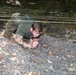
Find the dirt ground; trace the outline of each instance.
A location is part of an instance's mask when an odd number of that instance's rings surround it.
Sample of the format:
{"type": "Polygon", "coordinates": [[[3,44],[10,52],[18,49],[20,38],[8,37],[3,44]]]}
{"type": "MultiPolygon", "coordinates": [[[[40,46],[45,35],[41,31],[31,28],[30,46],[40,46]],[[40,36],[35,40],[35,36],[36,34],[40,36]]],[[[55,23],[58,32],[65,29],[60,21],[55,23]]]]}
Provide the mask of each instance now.
{"type": "MultiPolygon", "coordinates": [[[[42,35],[40,41],[39,41],[40,43],[38,47],[34,49],[30,49],[24,48],[16,43],[12,42],[5,38],[0,35],[0,75],[76,75],[76,40],[72,39],[67,39],[63,40],[59,38],[54,38],[56,37],[49,36],[45,34],[46,35],[42,35]]],[[[0,33],[1,35],[1,31],[0,33]]]]}

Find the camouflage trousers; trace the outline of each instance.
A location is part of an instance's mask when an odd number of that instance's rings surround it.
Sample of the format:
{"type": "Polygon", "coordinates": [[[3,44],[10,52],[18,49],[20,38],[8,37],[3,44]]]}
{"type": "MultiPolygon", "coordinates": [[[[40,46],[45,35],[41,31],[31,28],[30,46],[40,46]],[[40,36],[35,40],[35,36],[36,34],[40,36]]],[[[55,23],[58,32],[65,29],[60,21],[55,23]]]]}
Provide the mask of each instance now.
{"type": "Polygon", "coordinates": [[[5,29],[2,34],[5,38],[10,38],[17,29],[18,27],[19,26],[13,23],[15,22],[10,20],[6,23],[5,28],[5,29]]]}

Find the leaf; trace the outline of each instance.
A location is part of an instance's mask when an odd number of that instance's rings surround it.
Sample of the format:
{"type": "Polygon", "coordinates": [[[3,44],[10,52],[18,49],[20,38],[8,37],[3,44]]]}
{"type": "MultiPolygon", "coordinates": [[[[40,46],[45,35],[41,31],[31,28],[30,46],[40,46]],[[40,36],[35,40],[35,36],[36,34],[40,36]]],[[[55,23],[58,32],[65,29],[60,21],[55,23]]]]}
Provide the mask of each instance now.
{"type": "Polygon", "coordinates": [[[23,75],[37,75],[36,72],[28,72],[30,73],[26,73],[23,75]]]}
{"type": "Polygon", "coordinates": [[[60,48],[56,51],[59,52],[63,49],[60,48]]]}
{"type": "Polygon", "coordinates": [[[41,61],[37,59],[30,59],[30,62],[35,62],[33,63],[41,64],[41,61]]]}
{"type": "Polygon", "coordinates": [[[16,42],[14,39],[10,39],[10,40],[12,43],[16,43],[16,42]]]}
{"type": "Polygon", "coordinates": [[[48,47],[48,46],[44,44],[43,47],[47,49],[48,47]]]}
{"type": "Polygon", "coordinates": [[[53,56],[55,55],[50,51],[49,50],[48,55],[53,56]]]}
{"type": "Polygon", "coordinates": [[[33,51],[34,54],[39,55],[40,55],[40,51],[34,50],[36,51],[33,51]]]}
{"type": "Polygon", "coordinates": [[[74,67],[70,67],[66,69],[69,71],[75,71],[75,68],[74,67]]]}
{"type": "Polygon", "coordinates": [[[14,61],[19,62],[19,61],[16,57],[13,57],[9,58],[10,60],[14,62],[14,61]]]}
{"type": "Polygon", "coordinates": [[[1,53],[0,55],[0,59],[4,58],[4,57],[1,53]]]}
{"type": "Polygon", "coordinates": [[[36,75],[36,72],[30,72],[26,75],[36,75]]]}
{"type": "Polygon", "coordinates": [[[1,44],[2,47],[5,47],[7,44],[4,40],[1,44]]]}
{"type": "Polygon", "coordinates": [[[18,70],[14,70],[14,75],[21,75],[21,72],[18,70]]]}
{"type": "Polygon", "coordinates": [[[16,56],[16,53],[14,53],[10,54],[14,57],[16,56]]]}
{"type": "Polygon", "coordinates": [[[65,55],[69,58],[74,57],[74,55],[72,54],[67,54],[65,55]]]}

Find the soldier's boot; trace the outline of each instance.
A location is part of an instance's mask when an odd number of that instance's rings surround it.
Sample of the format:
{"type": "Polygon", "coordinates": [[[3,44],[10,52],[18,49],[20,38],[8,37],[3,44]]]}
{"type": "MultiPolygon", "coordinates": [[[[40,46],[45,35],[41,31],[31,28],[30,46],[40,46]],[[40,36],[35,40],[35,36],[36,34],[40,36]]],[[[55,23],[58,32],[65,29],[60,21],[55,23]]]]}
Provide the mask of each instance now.
{"type": "Polygon", "coordinates": [[[8,39],[10,39],[12,35],[11,31],[10,33],[9,33],[5,31],[3,31],[2,34],[2,36],[8,39]]]}
{"type": "Polygon", "coordinates": [[[11,38],[13,35],[14,34],[10,32],[10,33],[5,32],[7,31],[3,31],[2,34],[2,36],[6,38],[12,42],[13,43],[15,43],[15,40],[12,38],[11,38]]]}

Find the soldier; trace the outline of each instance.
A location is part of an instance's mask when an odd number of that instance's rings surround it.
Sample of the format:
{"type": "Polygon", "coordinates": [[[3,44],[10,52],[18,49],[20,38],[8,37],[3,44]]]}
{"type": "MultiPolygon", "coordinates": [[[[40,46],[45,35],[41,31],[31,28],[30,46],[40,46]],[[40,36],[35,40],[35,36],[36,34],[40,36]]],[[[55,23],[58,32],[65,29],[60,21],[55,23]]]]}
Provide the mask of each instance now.
{"type": "Polygon", "coordinates": [[[4,34],[3,35],[3,36],[8,38],[11,36],[14,31],[16,31],[16,34],[14,34],[14,38],[16,42],[24,46],[25,47],[29,48],[33,48],[38,47],[36,46],[40,43],[38,41],[41,34],[42,34],[43,28],[41,23],[39,22],[33,22],[36,20],[32,20],[28,15],[22,15],[25,17],[20,17],[23,16],[19,13],[14,13],[16,14],[13,14],[10,20],[12,20],[7,22],[4,34]],[[29,40],[29,43],[23,41],[23,37],[24,38],[29,40]],[[7,36],[5,36],[4,35],[5,34],[7,34],[7,36]]]}

